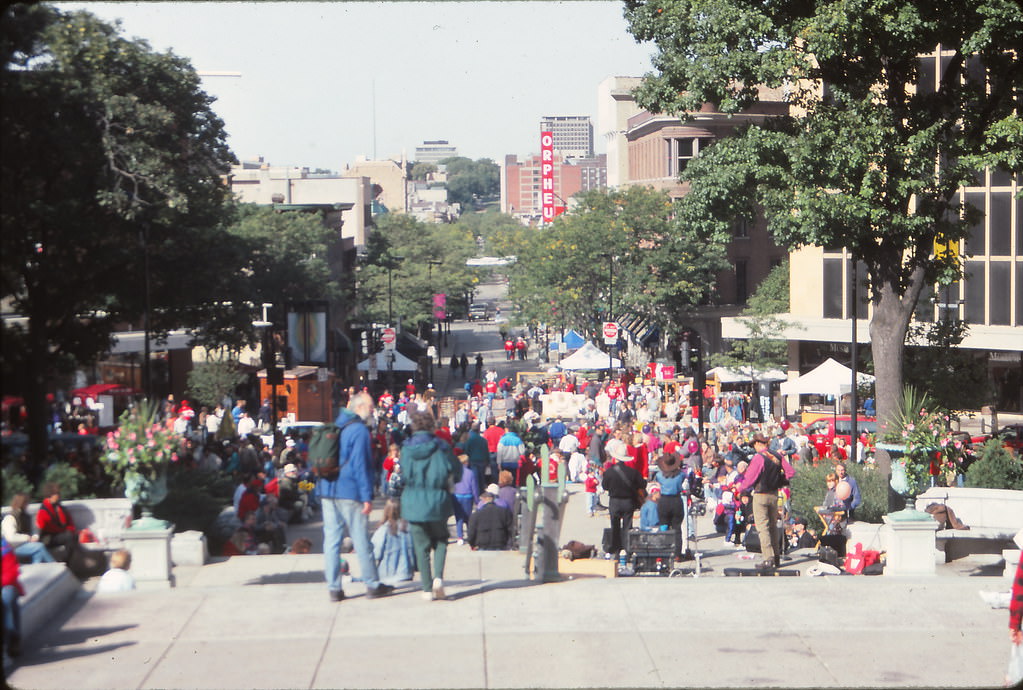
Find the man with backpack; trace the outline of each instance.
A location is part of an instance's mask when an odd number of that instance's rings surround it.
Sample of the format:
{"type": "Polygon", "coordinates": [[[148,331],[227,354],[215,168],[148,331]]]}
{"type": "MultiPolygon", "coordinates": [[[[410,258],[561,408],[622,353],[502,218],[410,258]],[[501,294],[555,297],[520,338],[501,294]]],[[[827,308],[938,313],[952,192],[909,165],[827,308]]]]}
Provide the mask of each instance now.
{"type": "Polygon", "coordinates": [[[768,440],[762,433],[756,432],[752,438],[755,453],[744,475],[739,492],[753,491],[752,499],[754,520],[760,538],[762,559],[757,568],[765,570],[771,570],[779,566],[781,554],[775,552],[775,546],[780,538],[778,490],[787,484],[795,472],[787,458],[778,456],[768,450],[768,440]]]}
{"type": "Polygon", "coordinates": [[[347,408],[340,412],[336,420],[337,440],[336,467],[318,451],[319,444],[315,438],[310,446],[310,467],[317,476],[316,495],[321,501],[324,535],[325,576],[331,601],[339,602],[346,598],[342,588],[340,558],[340,547],[345,531],[351,536],[360,563],[361,577],[367,588],[367,597],[374,598],[389,594],[394,588],[380,582],[368,529],[368,516],[371,512],[374,483],[372,445],[367,423],[372,419],[374,408],[372,397],[366,391],[352,395],[347,408]]]}

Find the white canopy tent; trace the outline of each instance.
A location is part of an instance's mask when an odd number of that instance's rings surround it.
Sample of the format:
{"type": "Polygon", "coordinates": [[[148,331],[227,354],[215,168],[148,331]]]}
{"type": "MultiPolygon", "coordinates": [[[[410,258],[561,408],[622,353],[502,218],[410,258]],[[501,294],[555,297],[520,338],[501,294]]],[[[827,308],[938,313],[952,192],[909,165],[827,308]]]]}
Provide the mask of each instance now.
{"type": "Polygon", "coordinates": [[[583,346],[570,356],[563,359],[558,365],[561,369],[572,370],[605,370],[609,368],[621,368],[621,362],[620,358],[611,358],[607,353],[602,351],[590,342],[586,342],[583,346]]]}
{"type": "MultiPolygon", "coordinates": [[[[816,368],[794,380],[783,382],[780,387],[781,395],[796,395],[811,394],[830,395],[839,398],[843,395],[850,393],[852,370],[830,358],[816,368]]],[[[871,383],[875,380],[874,376],[857,371],[857,380],[860,385],[871,383]]]]}
{"type": "MultiPolygon", "coordinates": [[[[396,371],[414,371],[418,369],[418,365],[411,360],[395,350],[393,351],[394,361],[391,370],[396,371]]],[[[388,361],[391,352],[382,351],[375,354],[377,371],[383,372],[389,369],[388,361]]],[[[368,371],[370,361],[368,357],[357,365],[358,371],[368,371]]]]}
{"type": "MultiPolygon", "coordinates": [[[[738,370],[722,367],[716,367],[705,372],[708,378],[716,377],[721,384],[730,383],[750,382],[751,380],[749,368],[742,368],[738,370]]],[[[785,381],[787,377],[786,373],[776,369],[769,370],[755,370],[756,379],[759,381],[785,381]]]]}

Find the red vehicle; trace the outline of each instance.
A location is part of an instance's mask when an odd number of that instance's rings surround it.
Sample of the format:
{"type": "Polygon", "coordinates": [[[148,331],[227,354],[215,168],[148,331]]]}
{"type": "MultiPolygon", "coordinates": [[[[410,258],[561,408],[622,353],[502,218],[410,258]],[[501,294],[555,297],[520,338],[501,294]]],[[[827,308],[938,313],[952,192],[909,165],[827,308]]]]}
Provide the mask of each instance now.
{"type": "Polygon", "coordinates": [[[995,433],[989,436],[984,436],[974,437],[970,440],[977,446],[983,445],[986,441],[995,438],[1000,438],[1004,446],[1013,450],[1017,453],[1023,452],[1023,424],[1011,424],[1003,427],[995,433]]]}
{"type": "MultiPolygon", "coordinates": [[[[836,438],[844,439],[847,449],[851,447],[851,432],[852,420],[850,415],[827,416],[816,420],[808,427],[807,432],[810,442],[816,449],[819,457],[826,457],[836,438]]],[[[877,420],[873,417],[857,417],[858,432],[861,436],[866,433],[877,434],[877,420]]]]}

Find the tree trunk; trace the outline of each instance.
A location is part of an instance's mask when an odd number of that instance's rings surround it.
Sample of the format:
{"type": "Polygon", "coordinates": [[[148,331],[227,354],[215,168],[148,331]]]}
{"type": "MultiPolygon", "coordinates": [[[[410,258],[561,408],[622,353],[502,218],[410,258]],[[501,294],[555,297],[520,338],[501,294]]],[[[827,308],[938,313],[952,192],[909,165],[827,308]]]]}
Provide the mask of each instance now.
{"type": "Polygon", "coordinates": [[[47,461],[49,439],[47,431],[47,425],[50,415],[46,400],[46,389],[49,373],[49,346],[44,324],[46,319],[36,313],[29,316],[28,333],[29,346],[26,386],[24,393],[27,415],[27,429],[29,444],[29,469],[33,483],[37,482],[47,461]]]}
{"type": "MultiPolygon", "coordinates": [[[[923,269],[917,269],[913,274],[910,285],[901,297],[892,282],[882,282],[874,302],[873,314],[869,328],[875,373],[876,404],[879,434],[885,429],[897,412],[903,385],[903,362],[905,337],[915,306],[923,285],[923,269]]],[[[876,455],[879,470],[888,480],[891,476],[891,461],[887,452],[879,450],[876,455]]]]}

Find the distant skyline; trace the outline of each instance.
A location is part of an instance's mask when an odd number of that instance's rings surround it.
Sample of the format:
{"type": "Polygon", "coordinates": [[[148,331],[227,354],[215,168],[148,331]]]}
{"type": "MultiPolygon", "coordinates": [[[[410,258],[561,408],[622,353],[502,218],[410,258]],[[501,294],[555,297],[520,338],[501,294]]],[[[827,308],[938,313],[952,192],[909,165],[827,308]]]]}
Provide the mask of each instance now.
{"type": "MultiPolygon", "coordinates": [[[[342,170],[358,158],[414,157],[416,146],[427,140],[448,140],[463,156],[501,161],[505,154],[538,154],[539,121],[547,115],[587,115],[597,124],[596,88],[607,76],[640,76],[651,70],[652,46],[637,44],[627,30],[621,2],[201,2],[53,3],[63,10],[84,9],[107,21],[122,20],[123,35],[146,39],[156,51],[174,50],[201,72],[241,72],[241,77],[203,77],[203,88],[217,99],[213,109],[225,122],[232,151],[242,161],[262,156],[270,164],[342,170]]],[[[604,153],[604,143],[595,130],[595,151],[604,153]]]]}

